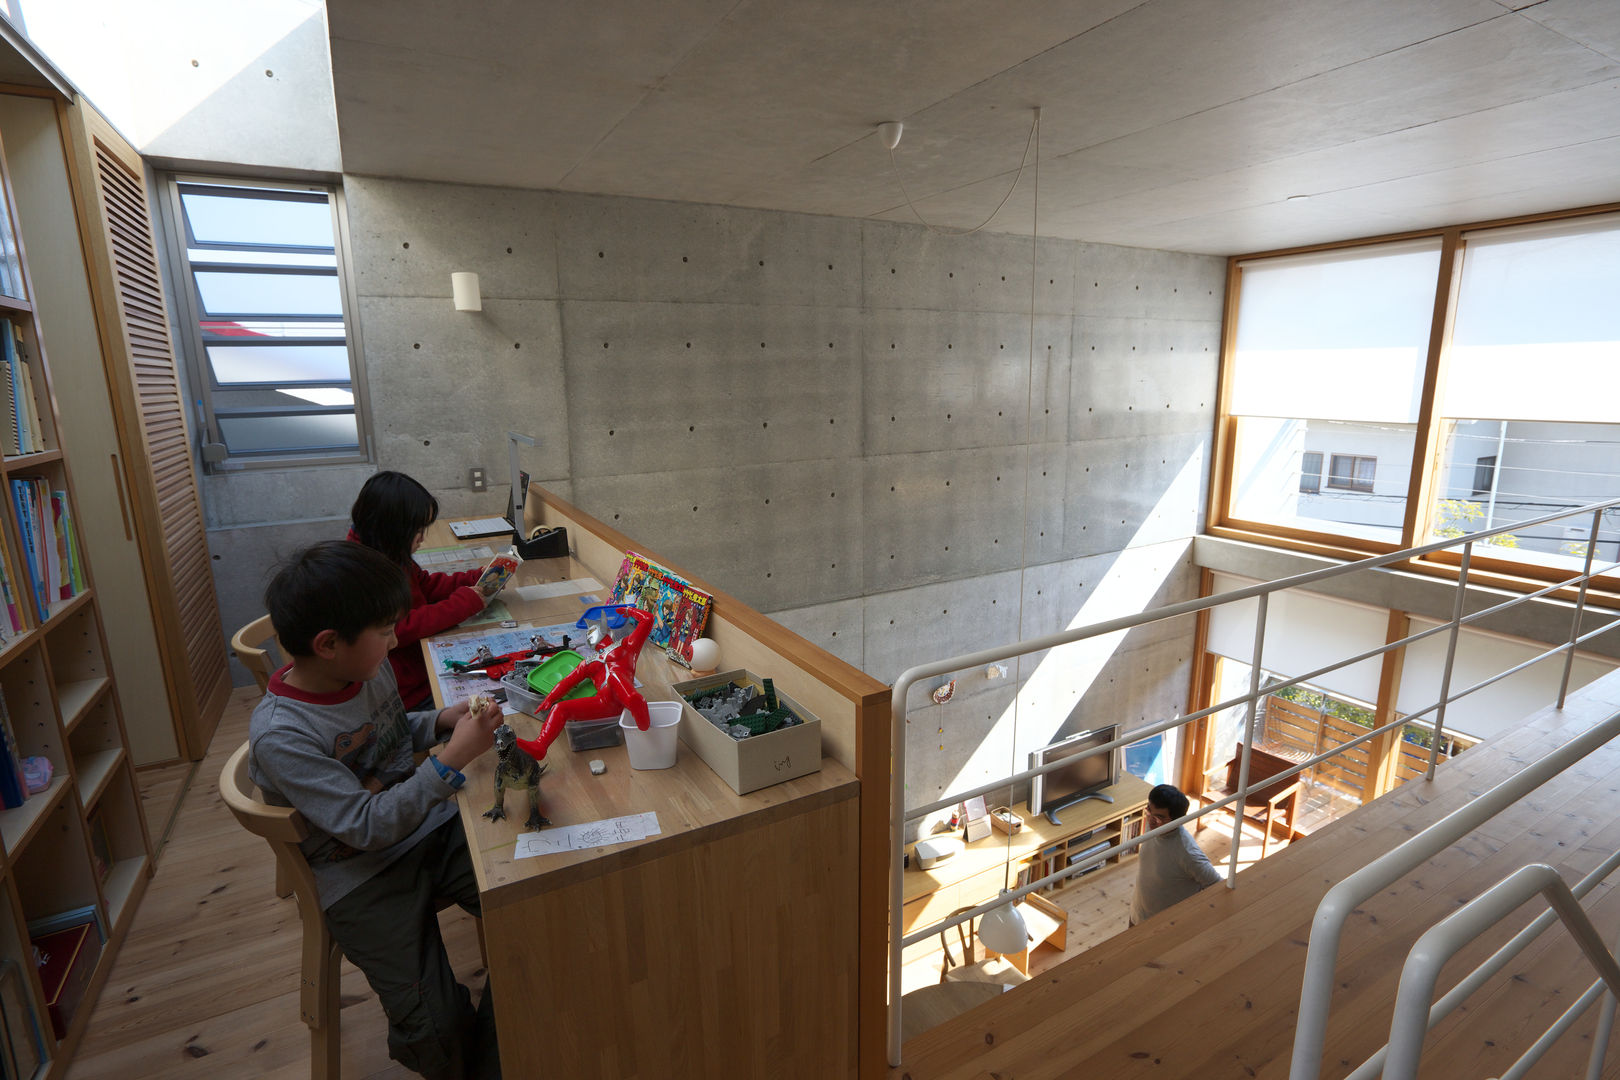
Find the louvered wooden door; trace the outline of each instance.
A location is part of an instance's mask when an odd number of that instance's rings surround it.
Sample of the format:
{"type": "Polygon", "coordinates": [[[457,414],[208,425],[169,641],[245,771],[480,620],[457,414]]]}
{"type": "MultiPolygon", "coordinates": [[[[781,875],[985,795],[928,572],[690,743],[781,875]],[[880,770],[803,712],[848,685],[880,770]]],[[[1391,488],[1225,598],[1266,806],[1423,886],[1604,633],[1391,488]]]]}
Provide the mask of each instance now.
{"type": "Polygon", "coordinates": [[[231,686],[186,420],[186,408],[170,337],[142,164],[138,154],[82,99],[69,110],[77,181],[86,211],[86,244],[91,260],[115,420],[124,455],[130,500],[182,755],[196,761],[204,755],[231,686]]]}

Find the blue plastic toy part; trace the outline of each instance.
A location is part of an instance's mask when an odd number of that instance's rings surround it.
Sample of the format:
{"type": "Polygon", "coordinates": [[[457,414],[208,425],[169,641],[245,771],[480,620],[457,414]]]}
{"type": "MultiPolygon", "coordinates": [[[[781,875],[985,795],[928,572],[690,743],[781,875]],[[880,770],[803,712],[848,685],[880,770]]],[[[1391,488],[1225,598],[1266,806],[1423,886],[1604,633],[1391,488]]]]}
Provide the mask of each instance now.
{"type": "Polygon", "coordinates": [[[585,630],[589,622],[599,622],[609,629],[617,629],[623,626],[627,620],[622,610],[635,605],[618,604],[594,606],[587,609],[575,625],[576,629],[585,630]]]}

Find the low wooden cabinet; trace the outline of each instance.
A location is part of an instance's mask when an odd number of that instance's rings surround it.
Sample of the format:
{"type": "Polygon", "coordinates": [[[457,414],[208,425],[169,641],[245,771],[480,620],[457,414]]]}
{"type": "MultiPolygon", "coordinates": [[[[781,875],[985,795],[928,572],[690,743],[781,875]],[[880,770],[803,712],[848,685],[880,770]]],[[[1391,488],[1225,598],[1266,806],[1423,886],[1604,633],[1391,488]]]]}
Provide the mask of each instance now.
{"type": "MultiPolygon", "coordinates": [[[[1150,784],[1128,773],[1105,793],[1113,797],[1113,803],[1091,800],[1071,806],[1062,812],[1062,825],[1054,825],[1043,816],[1026,815],[1022,829],[1013,836],[997,831],[967,846],[961,853],[929,870],[921,869],[911,849],[912,859],[903,877],[904,929],[908,932],[995,897],[1004,886],[1043,877],[1068,864],[1070,859],[1102,843],[1116,850],[1124,841],[1139,834],[1150,784]],[[1010,874],[1005,864],[1012,862],[1010,874]]],[[[1117,863],[1124,853],[1116,851],[1109,856],[1108,863],[1117,863]]]]}

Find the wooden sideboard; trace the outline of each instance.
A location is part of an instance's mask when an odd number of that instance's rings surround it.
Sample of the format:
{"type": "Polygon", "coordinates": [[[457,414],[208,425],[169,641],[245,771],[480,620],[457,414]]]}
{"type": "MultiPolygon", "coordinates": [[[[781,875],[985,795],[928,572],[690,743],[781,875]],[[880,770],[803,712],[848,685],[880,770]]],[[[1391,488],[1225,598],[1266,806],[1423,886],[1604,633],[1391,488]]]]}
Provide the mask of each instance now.
{"type": "MultiPolygon", "coordinates": [[[[1043,816],[1024,813],[1024,827],[1012,837],[997,831],[965,847],[962,852],[929,870],[922,870],[910,847],[910,865],[903,875],[904,928],[907,932],[936,921],[962,908],[975,906],[995,897],[1006,883],[1016,884],[1019,872],[1027,870],[1039,878],[1067,864],[1069,857],[1103,842],[1115,847],[1138,832],[1151,784],[1126,773],[1118,784],[1105,791],[1114,797],[1113,804],[1092,799],[1072,806],[1062,812],[1062,825],[1054,826],[1043,816]],[[1009,859],[1014,867],[1009,875],[1004,866],[1009,859]]],[[[1108,860],[1116,863],[1121,856],[1117,851],[1108,860]]]]}

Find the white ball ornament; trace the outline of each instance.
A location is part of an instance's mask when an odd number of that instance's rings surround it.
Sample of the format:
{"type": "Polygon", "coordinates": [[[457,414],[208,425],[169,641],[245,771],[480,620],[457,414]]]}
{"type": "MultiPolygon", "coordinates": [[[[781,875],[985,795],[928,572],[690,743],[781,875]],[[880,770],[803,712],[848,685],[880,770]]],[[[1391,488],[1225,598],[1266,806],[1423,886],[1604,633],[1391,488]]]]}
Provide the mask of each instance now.
{"type": "Polygon", "coordinates": [[[708,674],[714,672],[718,667],[720,651],[717,643],[711,639],[705,638],[700,638],[691,643],[691,669],[698,674],[708,674]]]}

